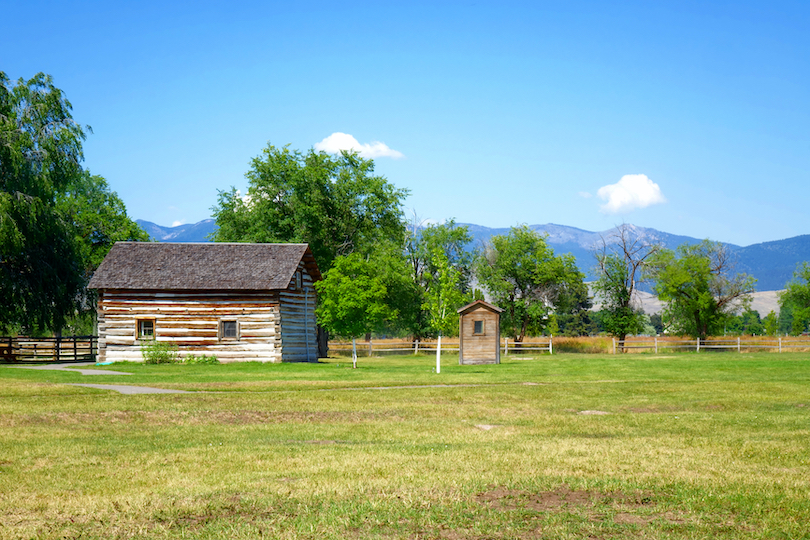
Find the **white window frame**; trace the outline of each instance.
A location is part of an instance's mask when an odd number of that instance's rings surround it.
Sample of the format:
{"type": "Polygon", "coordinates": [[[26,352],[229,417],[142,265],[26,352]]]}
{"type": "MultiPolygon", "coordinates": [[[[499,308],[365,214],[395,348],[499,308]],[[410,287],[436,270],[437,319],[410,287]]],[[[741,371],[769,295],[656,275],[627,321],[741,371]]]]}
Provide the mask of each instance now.
{"type": "Polygon", "coordinates": [[[136,320],[136,338],[140,340],[154,340],[156,337],[156,320],[153,318],[140,318],[136,320]],[[144,333],[144,323],[151,323],[151,336],[144,333]]]}

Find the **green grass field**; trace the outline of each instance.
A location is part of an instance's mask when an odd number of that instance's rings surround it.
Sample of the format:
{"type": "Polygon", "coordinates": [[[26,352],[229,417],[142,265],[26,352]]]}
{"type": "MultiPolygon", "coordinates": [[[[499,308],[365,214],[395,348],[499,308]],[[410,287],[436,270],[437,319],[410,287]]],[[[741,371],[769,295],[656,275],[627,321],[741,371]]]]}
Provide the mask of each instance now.
{"type": "Polygon", "coordinates": [[[499,366],[457,366],[457,357],[446,355],[441,375],[433,374],[434,356],[412,356],[360,359],[356,371],[345,358],[314,364],[208,366],[116,364],[107,369],[132,372],[127,376],[95,376],[0,367],[0,538],[392,538],[446,539],[621,538],[810,538],[810,354],[739,354],[711,353],[670,355],[563,355],[509,358],[499,366]],[[127,395],[63,384],[75,382],[142,385],[195,391],[189,394],[127,395]]]}

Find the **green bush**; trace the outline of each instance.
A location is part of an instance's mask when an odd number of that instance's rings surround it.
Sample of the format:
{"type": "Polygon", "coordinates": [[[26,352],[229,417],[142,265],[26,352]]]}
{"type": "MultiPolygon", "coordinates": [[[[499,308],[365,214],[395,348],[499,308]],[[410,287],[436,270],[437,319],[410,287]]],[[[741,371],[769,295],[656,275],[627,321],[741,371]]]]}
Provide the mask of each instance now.
{"type": "Polygon", "coordinates": [[[141,351],[144,359],[144,363],[149,364],[169,364],[179,362],[179,358],[178,347],[176,343],[163,341],[151,340],[141,341],[141,351]]]}
{"type": "Polygon", "coordinates": [[[184,357],[182,361],[186,364],[221,364],[215,355],[195,355],[191,354],[184,357]]]}

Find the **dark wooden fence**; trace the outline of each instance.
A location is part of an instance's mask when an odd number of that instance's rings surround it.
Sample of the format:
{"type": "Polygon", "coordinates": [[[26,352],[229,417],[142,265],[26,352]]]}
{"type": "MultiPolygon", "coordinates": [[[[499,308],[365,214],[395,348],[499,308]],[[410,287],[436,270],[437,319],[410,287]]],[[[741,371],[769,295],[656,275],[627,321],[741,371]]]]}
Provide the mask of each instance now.
{"type": "Polygon", "coordinates": [[[70,336],[68,337],[34,338],[28,337],[0,337],[0,362],[12,363],[55,362],[90,362],[96,360],[98,345],[98,336],[70,336]]]}

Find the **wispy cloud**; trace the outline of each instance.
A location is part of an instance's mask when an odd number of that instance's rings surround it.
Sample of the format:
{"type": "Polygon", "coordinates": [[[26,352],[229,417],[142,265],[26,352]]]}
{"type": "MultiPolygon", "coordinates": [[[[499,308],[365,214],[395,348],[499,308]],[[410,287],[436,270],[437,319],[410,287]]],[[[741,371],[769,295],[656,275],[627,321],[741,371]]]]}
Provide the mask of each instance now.
{"type": "Polygon", "coordinates": [[[177,220],[172,223],[171,227],[176,227],[184,224],[184,221],[178,220],[177,220]]]}
{"type": "Polygon", "coordinates": [[[592,194],[588,192],[581,191],[577,194],[582,198],[591,198],[592,196],[592,194]]]}
{"type": "Polygon", "coordinates": [[[336,132],[314,145],[315,150],[336,154],[343,150],[349,150],[357,152],[360,156],[367,158],[390,157],[390,158],[399,159],[405,157],[402,153],[392,149],[382,142],[374,141],[368,144],[361,144],[352,135],[340,132],[336,132]]]}
{"type": "Polygon", "coordinates": [[[659,186],[643,174],[624,175],[616,184],[607,185],[600,188],[597,193],[600,198],[606,201],[601,207],[602,211],[608,213],[622,213],[666,202],[659,186]]]}

